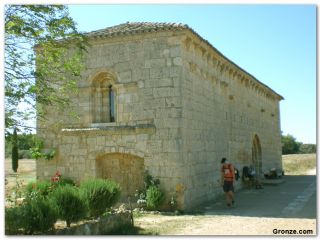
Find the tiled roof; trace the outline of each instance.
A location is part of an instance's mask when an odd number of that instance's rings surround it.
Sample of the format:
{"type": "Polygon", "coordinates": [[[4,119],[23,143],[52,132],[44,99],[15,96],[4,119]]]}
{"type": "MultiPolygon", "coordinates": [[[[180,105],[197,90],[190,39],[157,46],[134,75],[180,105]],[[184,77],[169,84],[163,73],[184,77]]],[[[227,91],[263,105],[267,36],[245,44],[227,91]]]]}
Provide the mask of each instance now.
{"type": "Polygon", "coordinates": [[[126,23],[106,28],[95,31],[89,32],[86,35],[89,37],[109,37],[123,35],[129,35],[139,33],[146,33],[151,32],[166,31],[170,30],[171,31],[187,29],[191,29],[186,25],[185,24],[169,23],[162,23],[142,22],[126,22],[126,23]]]}

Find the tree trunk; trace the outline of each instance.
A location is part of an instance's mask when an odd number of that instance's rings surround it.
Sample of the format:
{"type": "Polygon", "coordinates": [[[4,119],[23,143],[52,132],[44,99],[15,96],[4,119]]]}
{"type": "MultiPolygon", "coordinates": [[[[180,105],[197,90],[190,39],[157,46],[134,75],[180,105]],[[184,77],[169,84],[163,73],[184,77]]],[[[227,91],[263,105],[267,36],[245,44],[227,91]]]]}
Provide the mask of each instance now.
{"type": "Polygon", "coordinates": [[[18,167],[18,156],[19,158],[18,151],[18,140],[16,128],[14,130],[12,141],[12,169],[16,174],[18,167]]]}

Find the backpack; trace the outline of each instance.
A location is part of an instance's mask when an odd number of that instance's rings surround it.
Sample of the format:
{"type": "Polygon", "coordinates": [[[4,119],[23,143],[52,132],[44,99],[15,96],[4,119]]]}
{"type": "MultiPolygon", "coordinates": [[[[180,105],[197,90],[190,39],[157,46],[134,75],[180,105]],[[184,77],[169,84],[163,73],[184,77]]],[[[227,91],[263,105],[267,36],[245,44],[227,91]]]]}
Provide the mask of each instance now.
{"type": "Polygon", "coordinates": [[[224,164],[222,167],[222,170],[224,174],[224,180],[231,181],[233,180],[233,173],[231,168],[231,164],[227,164],[226,168],[224,164]]]}

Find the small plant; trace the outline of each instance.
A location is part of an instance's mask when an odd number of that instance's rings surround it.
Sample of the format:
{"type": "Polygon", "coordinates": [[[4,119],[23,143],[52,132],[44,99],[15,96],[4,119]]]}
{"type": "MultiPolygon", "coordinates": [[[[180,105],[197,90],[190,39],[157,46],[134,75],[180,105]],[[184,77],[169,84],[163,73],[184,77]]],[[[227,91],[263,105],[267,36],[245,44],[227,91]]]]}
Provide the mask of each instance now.
{"type": "Polygon", "coordinates": [[[144,191],[140,191],[136,190],[136,192],[135,196],[137,199],[137,203],[140,208],[142,208],[146,206],[146,195],[144,191]]]}
{"type": "Polygon", "coordinates": [[[177,207],[177,202],[174,196],[172,195],[170,200],[168,204],[169,204],[171,211],[175,211],[177,207]]]}
{"type": "Polygon", "coordinates": [[[43,232],[52,229],[58,217],[56,205],[48,198],[39,197],[29,200],[27,200],[24,204],[20,206],[18,212],[21,223],[19,223],[24,230],[24,234],[32,234],[36,232],[43,232]]]}
{"type": "Polygon", "coordinates": [[[43,150],[43,145],[44,147],[43,141],[42,139],[35,136],[34,136],[32,140],[33,142],[33,147],[29,150],[32,157],[33,158],[38,159],[43,157],[44,158],[47,160],[49,160],[53,159],[56,154],[56,150],[55,149],[51,149],[46,151],[43,150]]]}
{"type": "Polygon", "coordinates": [[[39,196],[46,197],[58,187],[60,186],[64,186],[68,184],[74,186],[75,186],[75,183],[71,179],[63,177],[62,176],[58,170],[53,177],[52,176],[51,181],[42,181],[30,182],[26,187],[26,194],[28,198],[34,198],[39,196]]]}
{"type": "Polygon", "coordinates": [[[28,184],[27,185],[25,189],[27,198],[31,198],[44,197],[48,196],[53,190],[53,187],[51,182],[47,181],[37,181],[35,182],[31,182],[28,184]]]}
{"type": "Polygon", "coordinates": [[[53,186],[53,187],[64,186],[68,184],[74,186],[75,186],[75,184],[73,180],[69,178],[63,177],[59,171],[56,171],[55,175],[51,178],[51,182],[53,186]]]}
{"type": "Polygon", "coordinates": [[[75,222],[78,221],[86,216],[87,210],[86,204],[84,200],[76,187],[75,187],[68,185],[64,185],[66,186],[61,186],[55,189],[55,190],[50,196],[55,202],[57,206],[59,218],[60,218],[66,221],[68,227],[70,227],[71,222],[75,222]]]}
{"type": "Polygon", "coordinates": [[[42,151],[41,153],[43,147],[43,143],[42,139],[38,138],[39,137],[34,136],[32,140],[33,142],[33,147],[31,148],[30,149],[31,156],[36,159],[38,159],[42,157],[43,156],[42,151]]]}
{"type": "Polygon", "coordinates": [[[15,235],[19,233],[19,229],[21,232],[22,225],[21,220],[21,207],[17,206],[16,207],[6,208],[5,209],[5,234],[8,235],[15,235]]]}
{"type": "Polygon", "coordinates": [[[164,195],[162,191],[159,189],[158,185],[160,184],[160,180],[158,179],[154,179],[149,173],[147,169],[144,173],[144,184],[145,188],[144,189],[139,191],[137,189],[137,193],[134,195],[138,198],[136,203],[140,206],[138,207],[143,207],[147,206],[147,208],[151,209],[155,209],[159,207],[162,203],[164,199],[164,195]]]}
{"type": "Polygon", "coordinates": [[[6,195],[6,202],[10,204],[12,206],[16,206],[20,204],[22,203],[19,200],[23,199],[25,195],[24,188],[24,180],[18,180],[18,176],[19,175],[15,174],[15,185],[10,193],[6,195]]]}
{"type": "Polygon", "coordinates": [[[109,208],[115,204],[118,200],[120,196],[120,185],[115,182],[110,180],[98,179],[92,179],[85,181],[80,184],[80,188],[87,201],[90,216],[97,217],[101,215],[109,208]]]}
{"type": "Polygon", "coordinates": [[[164,199],[164,195],[162,191],[156,186],[150,186],[147,190],[146,195],[146,199],[147,207],[150,209],[155,209],[157,208],[163,203],[164,199]]]}
{"type": "Polygon", "coordinates": [[[43,156],[46,160],[50,160],[53,159],[56,154],[56,150],[54,149],[50,149],[50,150],[44,153],[43,152],[43,156]]]}
{"type": "Polygon", "coordinates": [[[160,180],[158,179],[154,179],[149,173],[147,169],[144,173],[144,181],[145,189],[147,189],[151,186],[158,186],[160,184],[160,180]]]}

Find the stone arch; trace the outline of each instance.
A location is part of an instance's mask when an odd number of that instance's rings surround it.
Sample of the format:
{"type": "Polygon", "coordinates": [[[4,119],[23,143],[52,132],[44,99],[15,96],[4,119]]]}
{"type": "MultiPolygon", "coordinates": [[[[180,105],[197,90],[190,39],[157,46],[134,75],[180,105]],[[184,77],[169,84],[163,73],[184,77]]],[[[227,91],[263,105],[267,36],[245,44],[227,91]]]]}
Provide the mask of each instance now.
{"type": "Polygon", "coordinates": [[[144,183],[143,179],[145,168],[144,159],[135,155],[128,154],[124,153],[117,152],[113,153],[110,153],[98,155],[96,158],[96,178],[110,179],[115,181],[120,184],[121,188],[121,196],[122,200],[126,200],[127,196],[134,196],[136,190],[140,190],[144,187],[144,183]]]}
{"type": "Polygon", "coordinates": [[[257,173],[258,174],[262,174],[262,153],[260,140],[257,134],[255,134],[253,138],[252,145],[252,163],[257,173]]]}
{"type": "Polygon", "coordinates": [[[116,122],[116,100],[117,92],[116,79],[117,81],[116,75],[111,72],[99,72],[94,75],[90,80],[91,88],[90,100],[91,104],[91,109],[92,123],[99,123],[116,122]]]}

